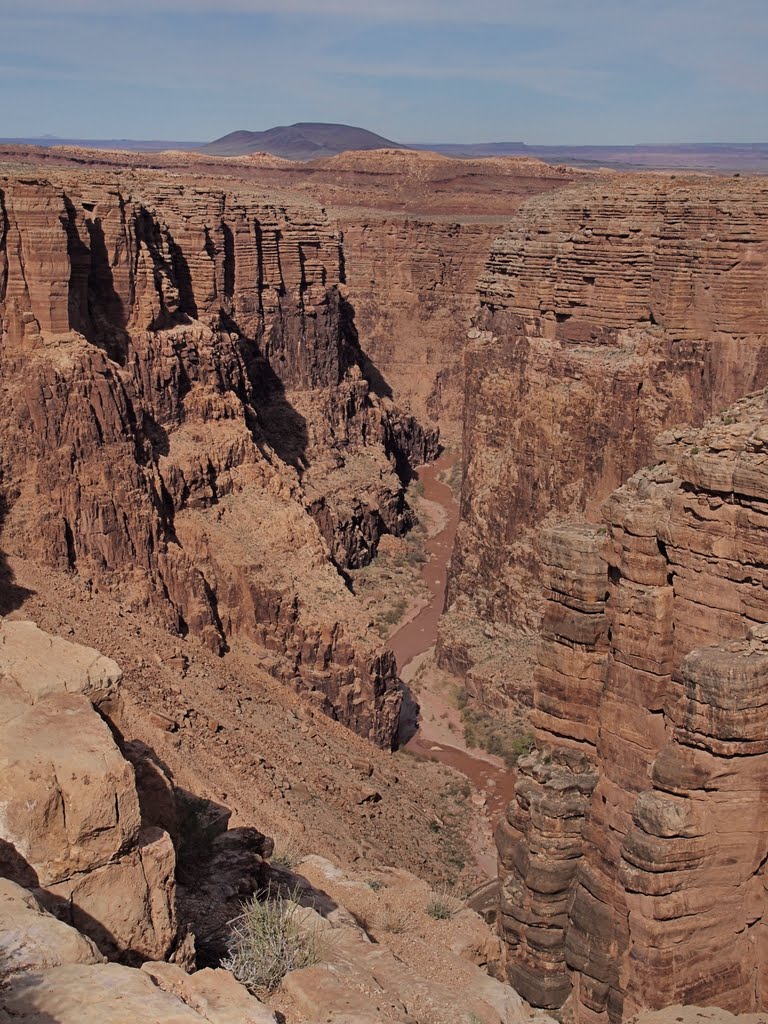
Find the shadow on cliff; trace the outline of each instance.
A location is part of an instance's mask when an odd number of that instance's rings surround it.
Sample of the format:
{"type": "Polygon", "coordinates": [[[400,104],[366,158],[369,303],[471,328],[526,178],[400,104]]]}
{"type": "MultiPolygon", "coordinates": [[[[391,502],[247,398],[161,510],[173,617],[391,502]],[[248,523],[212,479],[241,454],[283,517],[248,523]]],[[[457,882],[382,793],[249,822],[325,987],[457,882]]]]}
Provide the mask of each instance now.
{"type": "Polygon", "coordinates": [[[420,714],[420,707],[410,687],[406,683],[401,682],[402,701],[397,740],[398,748],[401,749],[418,733],[420,714]]]}
{"type": "Polygon", "coordinates": [[[265,442],[269,445],[283,462],[294,467],[301,476],[310,464],[307,454],[309,435],[306,419],[290,402],[283,383],[265,358],[248,352],[243,353],[253,396],[250,408],[255,416],[255,422],[248,422],[255,443],[260,446],[265,442]]]}
{"type": "MultiPolygon", "coordinates": [[[[14,583],[14,573],[8,564],[4,551],[0,547],[0,615],[5,615],[19,608],[33,592],[14,583]]],[[[0,494],[0,541],[2,536],[2,528],[8,511],[6,502],[2,494],[0,494]]]]}
{"type": "Polygon", "coordinates": [[[382,374],[362,348],[355,319],[355,309],[351,302],[346,298],[341,297],[340,302],[340,312],[342,329],[348,342],[358,355],[358,363],[364,376],[368,382],[370,390],[379,398],[393,399],[394,395],[393,389],[382,374]]]}
{"type": "Polygon", "coordinates": [[[100,218],[86,219],[85,223],[88,234],[88,246],[80,237],[77,227],[77,215],[72,201],[65,196],[67,245],[74,280],[80,282],[80,287],[71,287],[69,293],[69,324],[92,344],[106,351],[108,356],[122,366],[126,365],[130,341],[127,312],[115,286],[112,264],[100,218]]]}

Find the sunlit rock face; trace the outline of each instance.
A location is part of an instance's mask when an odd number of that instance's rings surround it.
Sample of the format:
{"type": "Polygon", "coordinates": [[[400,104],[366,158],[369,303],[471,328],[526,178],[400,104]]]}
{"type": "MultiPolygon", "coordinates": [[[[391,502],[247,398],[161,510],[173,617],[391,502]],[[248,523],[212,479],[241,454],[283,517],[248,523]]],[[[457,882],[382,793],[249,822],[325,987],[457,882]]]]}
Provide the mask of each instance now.
{"type": "Polygon", "coordinates": [[[5,392],[0,425],[0,480],[5,516],[3,549],[79,573],[98,587],[114,587],[128,605],[146,610],[176,633],[196,635],[214,649],[253,640],[274,655],[271,671],[297,688],[314,690],[326,711],[383,746],[393,742],[400,700],[392,655],[372,640],[338,569],[370,561],[383,532],[402,533],[411,523],[398,471],[434,456],[438,437],[368,388],[351,312],[339,286],[342,258],[339,237],[318,206],[284,206],[250,190],[197,187],[160,174],[116,174],[112,180],[83,172],[56,180],[0,179],[0,364],[5,392]]]}
{"type": "Polygon", "coordinates": [[[657,439],[655,466],[638,473],[604,502],[604,527],[555,530],[544,547],[549,587],[534,683],[533,713],[537,750],[521,764],[517,793],[498,832],[502,880],[501,922],[508,946],[510,981],[531,1001],[554,1009],[569,999],[578,1021],[622,1020],[644,1008],[655,1009],[678,1003],[718,1006],[737,1013],[767,1008],[765,964],[768,825],[763,796],[768,770],[768,578],[764,555],[768,531],[768,391],[740,401],[702,427],[668,431],[657,439]]]}

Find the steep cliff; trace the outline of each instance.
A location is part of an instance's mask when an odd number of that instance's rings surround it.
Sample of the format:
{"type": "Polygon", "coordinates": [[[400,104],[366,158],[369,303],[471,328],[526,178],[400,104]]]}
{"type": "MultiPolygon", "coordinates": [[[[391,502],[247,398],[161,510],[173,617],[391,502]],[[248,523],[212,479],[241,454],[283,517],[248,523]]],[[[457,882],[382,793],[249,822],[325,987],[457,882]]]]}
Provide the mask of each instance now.
{"type": "Polygon", "coordinates": [[[442,434],[455,444],[459,440],[463,394],[463,360],[467,326],[476,304],[476,286],[493,240],[504,227],[501,219],[491,222],[463,222],[443,217],[431,220],[417,216],[383,216],[372,211],[364,215],[348,209],[333,212],[343,233],[346,278],[361,346],[380,371],[379,393],[396,395],[398,402],[405,402],[422,419],[440,424],[442,434]]]}
{"type": "MultiPolygon", "coordinates": [[[[471,651],[472,620],[504,629],[535,631],[542,620],[540,530],[568,518],[593,517],[602,500],[650,458],[654,435],[674,423],[696,423],[768,381],[768,187],[765,181],[631,177],[568,188],[527,202],[511,231],[494,245],[479,288],[481,306],[466,357],[464,446],[465,466],[461,521],[452,567],[448,601],[452,608],[442,630],[442,662],[464,670],[481,656],[471,651]]],[[[518,700],[525,704],[531,694],[519,692],[518,700]]]]}
{"type": "Polygon", "coordinates": [[[516,797],[497,833],[502,871],[501,927],[508,944],[510,981],[538,1006],[558,1007],[570,996],[577,1021],[621,1020],[643,1008],[658,1009],[676,1003],[712,1004],[736,1012],[764,1010],[768,1004],[765,965],[768,835],[764,804],[768,753],[765,719],[768,697],[768,582],[764,556],[768,526],[768,391],[740,401],[703,427],[669,431],[657,440],[657,465],[634,476],[604,503],[605,528],[562,528],[549,534],[544,545],[549,587],[535,679],[533,720],[538,749],[522,762],[516,797]]]}
{"type": "Polygon", "coordinates": [[[493,240],[502,234],[526,197],[552,191],[592,174],[521,158],[453,159],[434,153],[403,151],[350,152],[306,164],[257,154],[248,157],[224,158],[209,154],[172,152],[147,154],[59,147],[0,146],[0,162],[35,170],[54,167],[107,170],[161,168],[184,176],[205,175],[292,197],[289,203],[321,203],[343,238],[343,276],[362,350],[375,365],[364,363],[377,395],[396,393],[397,402],[427,422],[437,423],[450,444],[459,445],[463,383],[462,364],[467,325],[476,307],[476,288],[493,240]]]}
{"type": "Polygon", "coordinates": [[[340,241],[318,208],[282,205],[246,189],[184,184],[171,176],[130,174],[98,179],[82,172],[56,182],[24,177],[0,179],[0,292],[2,388],[0,479],[5,507],[4,550],[76,572],[98,586],[120,591],[126,607],[146,609],[181,636],[191,632],[219,651],[241,638],[256,641],[279,655],[274,671],[294,686],[315,691],[329,713],[382,745],[392,742],[400,701],[392,655],[369,640],[366,625],[337,568],[369,561],[383,532],[402,532],[411,522],[396,469],[432,456],[437,438],[369,390],[349,308],[340,289],[340,241]]]}

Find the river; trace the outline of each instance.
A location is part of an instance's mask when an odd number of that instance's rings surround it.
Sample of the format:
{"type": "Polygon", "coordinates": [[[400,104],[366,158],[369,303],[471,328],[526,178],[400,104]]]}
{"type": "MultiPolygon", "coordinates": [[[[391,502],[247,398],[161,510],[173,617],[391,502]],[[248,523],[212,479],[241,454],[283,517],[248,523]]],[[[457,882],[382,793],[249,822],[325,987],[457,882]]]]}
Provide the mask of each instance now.
{"type": "MultiPolygon", "coordinates": [[[[424,498],[439,505],[444,513],[444,525],[425,543],[429,558],[422,568],[422,577],[431,595],[428,604],[393,633],[387,642],[396,655],[399,673],[407,690],[401,727],[401,739],[407,749],[422,756],[447,764],[463,773],[470,781],[486,811],[490,827],[494,827],[514,793],[514,776],[499,759],[480,751],[468,750],[462,740],[450,745],[434,725],[435,716],[425,715],[428,703],[446,701],[426,686],[419,691],[421,714],[414,714],[416,704],[408,689],[408,683],[413,674],[413,666],[436,644],[438,623],[444,607],[448,569],[459,519],[459,505],[450,487],[438,477],[456,463],[457,456],[445,453],[435,462],[418,469],[418,478],[424,489],[424,498]]],[[[485,857],[485,871],[495,874],[492,866],[485,857]]],[[[449,713],[446,706],[443,718],[449,713]]]]}

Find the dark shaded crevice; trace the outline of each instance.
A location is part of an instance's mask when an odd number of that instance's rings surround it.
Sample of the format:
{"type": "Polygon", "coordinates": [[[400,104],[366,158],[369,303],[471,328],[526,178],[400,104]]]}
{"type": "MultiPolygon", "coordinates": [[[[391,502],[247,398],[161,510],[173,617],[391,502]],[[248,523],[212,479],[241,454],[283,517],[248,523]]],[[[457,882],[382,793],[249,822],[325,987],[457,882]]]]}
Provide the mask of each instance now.
{"type": "Polygon", "coordinates": [[[130,337],[127,331],[128,318],[122,301],[115,288],[114,278],[101,219],[97,217],[86,221],[90,244],[90,265],[87,288],[88,322],[85,336],[92,343],[106,350],[109,357],[122,366],[126,365],[130,343],[130,337]]]}
{"type": "Polygon", "coordinates": [[[4,301],[6,296],[8,277],[7,238],[9,225],[5,201],[5,195],[2,189],[0,189],[0,304],[4,301]]]}
{"type": "Polygon", "coordinates": [[[91,333],[88,312],[88,284],[91,265],[91,255],[88,247],[81,238],[77,226],[77,212],[70,198],[65,194],[63,198],[66,216],[61,218],[67,238],[67,249],[70,266],[70,275],[68,293],[68,327],[88,338],[91,333]]]}
{"type": "Polygon", "coordinates": [[[185,315],[194,319],[198,319],[198,310],[194,295],[192,280],[188,262],[182,251],[169,232],[166,232],[166,240],[171,258],[171,264],[174,282],[179,292],[179,306],[178,315],[185,315]]]}
{"type": "Polygon", "coordinates": [[[231,300],[234,296],[236,272],[236,261],[234,239],[234,234],[228,224],[222,220],[221,224],[224,247],[224,264],[223,268],[224,284],[224,295],[226,299],[231,300]]]}
{"type": "MultiPolygon", "coordinates": [[[[34,592],[17,585],[14,581],[14,574],[8,563],[4,550],[0,547],[0,615],[6,615],[22,606],[27,598],[31,596],[34,592]]],[[[4,494],[0,490],[0,546],[2,542],[2,529],[8,510],[8,505],[4,494]]]]}

